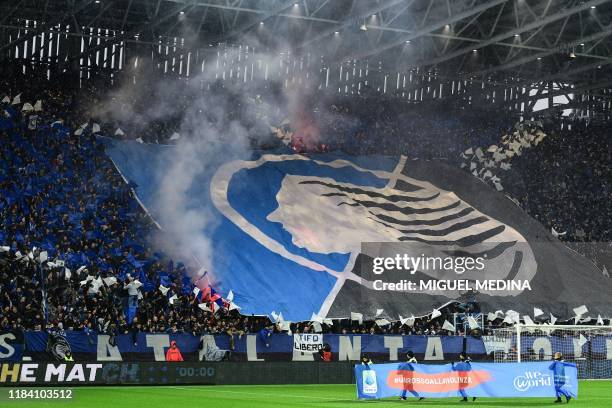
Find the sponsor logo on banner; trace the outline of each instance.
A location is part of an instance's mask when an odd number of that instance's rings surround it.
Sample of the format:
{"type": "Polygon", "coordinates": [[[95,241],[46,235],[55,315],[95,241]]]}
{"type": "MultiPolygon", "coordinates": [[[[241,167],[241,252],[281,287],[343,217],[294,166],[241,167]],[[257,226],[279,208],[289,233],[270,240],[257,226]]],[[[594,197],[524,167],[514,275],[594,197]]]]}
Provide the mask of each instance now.
{"type": "Polygon", "coordinates": [[[531,388],[543,387],[547,387],[552,385],[552,379],[551,375],[542,373],[538,371],[527,371],[522,375],[516,376],[513,381],[513,385],[516,390],[521,392],[525,392],[531,388]]]}
{"type": "Polygon", "coordinates": [[[462,371],[437,373],[424,373],[416,371],[406,370],[395,370],[390,372],[387,378],[387,385],[392,388],[411,390],[423,392],[447,392],[459,389],[465,389],[474,387],[493,380],[490,372],[483,370],[462,371]]]}
{"type": "Polygon", "coordinates": [[[376,394],[378,390],[377,383],[376,372],[373,370],[364,370],[362,373],[362,385],[363,393],[368,394],[376,394]]]}
{"type": "Polygon", "coordinates": [[[294,350],[307,353],[313,353],[318,351],[323,348],[323,334],[294,334],[294,350]]]}

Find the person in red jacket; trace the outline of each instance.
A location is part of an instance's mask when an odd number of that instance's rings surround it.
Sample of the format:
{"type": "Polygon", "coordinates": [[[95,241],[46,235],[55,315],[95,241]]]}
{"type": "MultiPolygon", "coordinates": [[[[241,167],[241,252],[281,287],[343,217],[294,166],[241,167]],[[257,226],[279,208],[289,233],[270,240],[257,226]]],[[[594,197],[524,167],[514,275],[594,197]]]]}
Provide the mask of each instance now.
{"type": "Polygon", "coordinates": [[[332,359],[331,346],[327,343],[323,344],[323,348],[319,350],[319,352],[320,356],[323,361],[328,362],[332,361],[332,359]]]}
{"type": "Polygon", "coordinates": [[[173,340],[170,347],[166,353],[166,361],[183,361],[183,358],[179,348],[177,346],[176,341],[173,340]]]}

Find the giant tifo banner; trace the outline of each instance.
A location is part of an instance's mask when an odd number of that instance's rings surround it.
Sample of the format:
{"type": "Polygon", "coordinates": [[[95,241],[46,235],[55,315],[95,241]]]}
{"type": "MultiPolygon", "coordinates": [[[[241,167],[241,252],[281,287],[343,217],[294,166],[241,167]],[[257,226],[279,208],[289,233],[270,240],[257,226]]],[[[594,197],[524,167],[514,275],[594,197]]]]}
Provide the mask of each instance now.
{"type": "MultiPolygon", "coordinates": [[[[290,321],[310,320],[314,314],[329,318],[346,318],[353,312],[362,313],[365,319],[382,318],[397,320],[401,316],[430,314],[433,306],[468,297],[479,302],[485,310],[513,309],[530,314],[535,306],[558,317],[573,317],[572,309],[586,303],[591,315],[609,315],[612,283],[590,262],[565,247],[538,222],[528,216],[507,197],[455,167],[443,162],[408,160],[404,157],[352,156],[337,154],[302,155],[285,152],[266,154],[256,152],[250,157],[209,156],[184,188],[189,199],[189,211],[199,212],[216,221],[204,227],[201,234],[212,246],[212,259],[205,259],[219,292],[235,294],[234,300],[244,314],[268,315],[274,310],[290,321]]],[[[173,164],[181,160],[176,146],[147,145],[131,141],[106,140],[108,154],[126,179],[133,183],[138,199],[164,228],[159,202],[161,181],[173,164]]]]}
{"type": "Polygon", "coordinates": [[[406,363],[355,365],[355,374],[358,398],[363,399],[374,399],[398,396],[435,398],[464,397],[555,397],[559,391],[574,398],[578,396],[577,368],[574,364],[559,362],[504,363],[469,363],[462,362],[452,364],[430,365],[406,363]]]}
{"type": "MultiPolygon", "coordinates": [[[[413,351],[419,359],[426,361],[450,361],[457,358],[463,350],[464,337],[454,336],[342,335],[329,334],[305,336],[296,344],[294,336],[283,334],[274,334],[269,337],[262,338],[257,334],[250,334],[235,338],[235,347],[226,358],[224,351],[230,350],[229,339],[227,335],[154,334],[138,333],[135,338],[130,335],[118,335],[113,342],[108,335],[98,335],[67,331],[66,337],[76,361],[165,361],[165,353],[168,349],[172,340],[176,341],[185,361],[217,361],[222,358],[232,361],[315,361],[320,360],[316,352],[321,344],[330,344],[334,361],[359,360],[364,353],[378,361],[396,361],[402,359],[408,350],[413,351]],[[303,347],[304,351],[296,349],[303,347]]],[[[47,349],[48,334],[44,332],[26,332],[25,334],[11,333],[0,333],[0,361],[20,361],[30,359],[37,361],[48,361],[53,359],[52,355],[47,349]]],[[[484,358],[486,354],[482,339],[467,338],[466,343],[467,351],[471,356],[484,358]]]]}

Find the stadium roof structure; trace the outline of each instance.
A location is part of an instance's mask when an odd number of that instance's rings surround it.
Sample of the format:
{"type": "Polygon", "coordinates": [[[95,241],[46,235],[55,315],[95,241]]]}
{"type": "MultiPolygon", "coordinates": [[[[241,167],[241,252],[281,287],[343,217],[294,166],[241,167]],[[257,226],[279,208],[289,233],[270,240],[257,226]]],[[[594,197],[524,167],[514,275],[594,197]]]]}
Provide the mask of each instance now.
{"type": "MultiPolygon", "coordinates": [[[[83,27],[100,27],[117,31],[114,40],[155,44],[159,37],[181,36],[188,43],[205,44],[257,42],[257,46],[286,47],[296,52],[313,51],[339,62],[357,60],[381,61],[396,70],[430,70],[440,76],[455,77],[469,75],[472,80],[503,81],[509,77],[523,81],[527,84],[555,81],[560,84],[572,82],[573,92],[605,90],[598,95],[609,101],[612,79],[612,0],[300,0],[17,0],[0,4],[0,59],[4,58],[7,49],[38,33],[62,24],[70,27],[71,35],[83,35],[83,27]],[[37,26],[18,38],[6,34],[12,29],[22,27],[25,19],[39,21],[37,26]]],[[[74,59],[99,50],[103,45],[94,45],[74,53],[74,59]]]]}

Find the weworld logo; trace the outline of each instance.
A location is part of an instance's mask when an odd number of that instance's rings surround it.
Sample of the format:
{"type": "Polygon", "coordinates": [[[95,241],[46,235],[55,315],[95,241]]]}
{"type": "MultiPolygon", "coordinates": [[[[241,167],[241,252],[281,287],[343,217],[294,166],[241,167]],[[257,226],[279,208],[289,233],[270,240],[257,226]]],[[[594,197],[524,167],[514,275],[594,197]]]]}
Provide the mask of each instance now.
{"type": "Polygon", "coordinates": [[[377,394],[377,383],[376,372],[373,370],[364,370],[362,373],[362,385],[363,393],[370,394],[377,394]]]}
{"type": "Polygon", "coordinates": [[[552,385],[552,377],[548,374],[544,374],[538,371],[527,371],[523,375],[515,377],[513,381],[514,388],[518,391],[523,392],[529,390],[530,388],[550,386],[552,385]]]}

